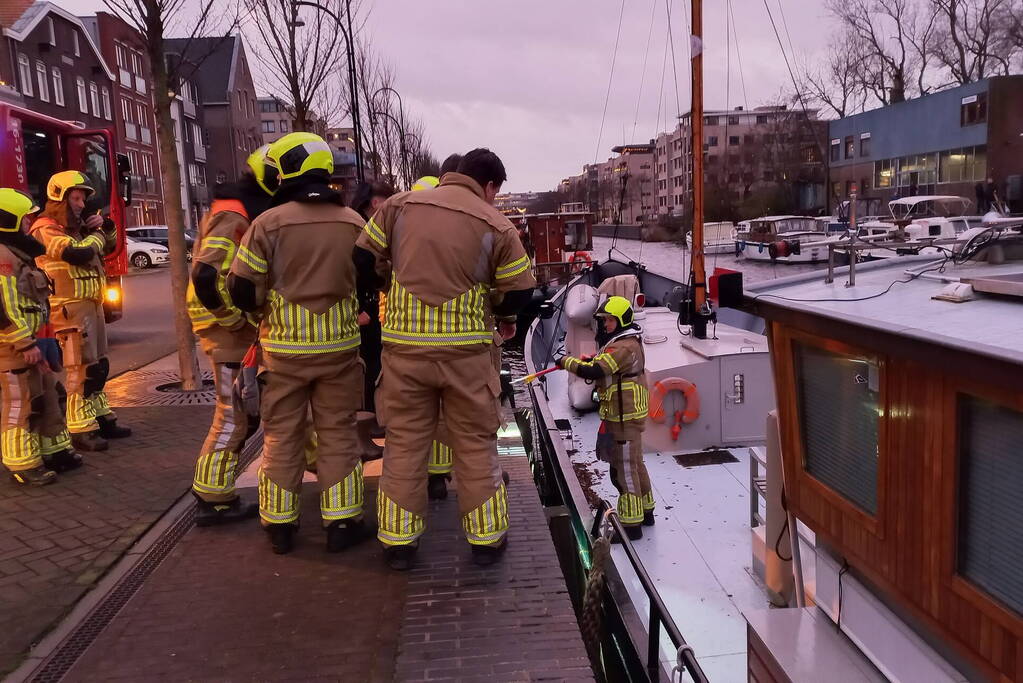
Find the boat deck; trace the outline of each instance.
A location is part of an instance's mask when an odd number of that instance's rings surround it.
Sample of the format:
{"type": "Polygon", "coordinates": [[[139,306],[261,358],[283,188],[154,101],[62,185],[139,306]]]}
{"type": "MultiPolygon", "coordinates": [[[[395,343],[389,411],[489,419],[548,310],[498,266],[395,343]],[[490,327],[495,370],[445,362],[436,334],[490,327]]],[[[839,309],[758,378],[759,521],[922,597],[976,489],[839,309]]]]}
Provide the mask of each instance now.
{"type": "MultiPolygon", "coordinates": [[[[770,603],[760,580],[752,574],[749,475],[749,448],[726,450],[735,460],[721,464],[693,465],[705,456],[679,456],[684,466],[676,457],[647,452],[645,458],[657,505],[655,527],[644,527],[644,537],[633,544],[670,613],[711,681],[746,681],[747,642],[744,612],[767,609],[770,603]]],[[[572,445],[568,447],[576,471],[586,470],[584,488],[613,503],[618,495],[608,476],[608,466],[594,457],[595,441],[599,418],[595,413],[579,414],[568,405],[565,373],[547,375],[547,393],[552,415],[570,421],[572,445]]],[[[641,619],[646,625],[649,602],[621,546],[613,546],[612,556],[641,619]]],[[[668,671],[675,663],[675,652],[666,635],[661,639],[661,658],[668,671]]],[[[812,573],[811,554],[803,552],[812,573]]],[[[648,423],[647,430],[667,427],[648,423]]]]}
{"type": "MultiPolygon", "coordinates": [[[[445,501],[431,503],[427,532],[422,541],[417,568],[404,574],[385,568],[378,543],[372,540],[336,556],[323,552],[324,537],[318,523],[318,492],[307,484],[302,496],[304,522],[293,554],[273,556],[258,524],[187,530],[134,595],[85,648],[60,646],[29,680],[119,681],[246,680],[471,681],[554,680],[593,681],[593,676],[547,524],[519,438],[513,427],[500,438],[501,464],[509,474],[510,544],[502,563],[486,570],[473,565],[460,526],[454,493],[445,501]]],[[[380,460],[367,465],[366,509],[373,511],[380,460]]],[[[255,462],[240,479],[239,487],[255,486],[255,462]]],[[[83,641],[72,632],[65,643],[83,641]]]]}

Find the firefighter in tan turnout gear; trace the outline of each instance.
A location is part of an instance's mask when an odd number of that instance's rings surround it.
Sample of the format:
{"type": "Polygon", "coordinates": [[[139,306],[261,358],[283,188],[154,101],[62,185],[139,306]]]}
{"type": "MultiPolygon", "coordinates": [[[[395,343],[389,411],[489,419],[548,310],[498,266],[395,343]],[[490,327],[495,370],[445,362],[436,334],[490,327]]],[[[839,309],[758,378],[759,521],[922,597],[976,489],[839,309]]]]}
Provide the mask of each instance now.
{"type": "Polygon", "coordinates": [[[596,445],[598,458],[609,463],[612,483],[619,491],[617,512],[629,538],[635,540],[642,537],[642,525],[654,525],[654,502],[650,480],[644,463],[641,439],[648,411],[648,390],[645,373],[645,362],[640,329],[634,322],[634,311],[628,300],[620,296],[611,296],[602,302],[594,315],[597,320],[596,342],[602,347],[593,358],[588,360],[567,356],[558,359],[557,365],[572,373],[598,384],[600,423],[596,445]]]}
{"type": "Polygon", "coordinates": [[[116,228],[112,220],[98,215],[84,216],[85,202],[94,192],[86,176],[79,171],[69,170],[52,175],[47,186],[48,201],[41,215],[32,225],[31,234],[45,246],[45,253],[36,260],[52,282],[53,291],[50,300],[52,325],[63,352],[63,362],[66,372],[67,408],[66,419],[74,447],[84,451],[102,451],[108,448],[107,439],[129,437],[132,430],[118,425],[116,417],[109,406],[104,388],[109,372],[103,298],[106,281],[103,260],[116,246],[116,228]]]}
{"type": "Polygon", "coordinates": [[[266,156],[268,145],[263,145],[247,159],[248,169],[238,183],[218,186],[212,205],[201,226],[199,247],[195,255],[187,301],[193,329],[213,368],[217,401],[213,420],[196,464],[192,490],[198,500],[197,525],[205,526],[248,518],[256,513],[256,503],[243,504],[234,489],[240,450],[254,427],[249,425],[242,399],[233,389],[246,354],[257,337],[257,326],[253,318],[233,304],[226,286],[227,277],[242,238],[252,221],[266,209],[278,183],[276,168],[269,165],[266,156]]]}
{"type": "Polygon", "coordinates": [[[34,259],[44,254],[43,246],[27,234],[32,214],[40,210],[28,195],[14,189],[2,188],[0,192],[0,442],[3,463],[16,483],[39,486],[55,482],[56,473],[81,466],[81,457],[71,449],[70,437],[66,429],[56,389],[56,375],[49,369],[37,344],[36,333],[47,322],[49,310],[49,285],[45,274],[37,268],[34,259]]]}
{"type": "Polygon", "coordinates": [[[463,156],[458,172],[446,174],[437,188],[422,192],[407,192],[391,197],[365,226],[354,255],[359,271],[360,301],[371,300],[377,283],[376,262],[391,262],[391,280],[383,329],[383,368],[376,404],[387,433],[383,470],[377,501],[378,537],[385,547],[385,558],[392,569],[411,569],[419,537],[425,529],[427,504],[427,464],[442,403],[448,443],[453,452],[455,477],[463,528],[477,564],[488,565],[496,561],[505,547],[508,518],[506,490],[497,457],[498,400],[501,385],[489,351],[493,340],[489,322],[491,314],[512,315],[527,303],[535,284],[529,262],[512,224],[491,205],[507,175],[499,158],[487,149],[476,149],[463,156]]]}
{"type": "Polygon", "coordinates": [[[359,335],[355,272],[351,255],[363,222],[356,212],[342,205],[340,195],[328,185],[333,168],[332,152],[323,139],[311,133],[291,133],[271,144],[266,157],[277,169],[280,185],[268,210],[261,214],[244,234],[227,285],[234,304],[246,312],[262,311],[259,340],[262,350],[261,397],[264,438],[263,460],[258,474],[259,513],[276,553],[290,552],[299,517],[300,484],[306,468],[305,450],[309,409],[317,436],[317,472],[320,488],[320,508],[329,551],[337,552],[365,538],[362,465],[356,431],[356,411],[362,406],[363,370],[358,353],[359,335]]]}

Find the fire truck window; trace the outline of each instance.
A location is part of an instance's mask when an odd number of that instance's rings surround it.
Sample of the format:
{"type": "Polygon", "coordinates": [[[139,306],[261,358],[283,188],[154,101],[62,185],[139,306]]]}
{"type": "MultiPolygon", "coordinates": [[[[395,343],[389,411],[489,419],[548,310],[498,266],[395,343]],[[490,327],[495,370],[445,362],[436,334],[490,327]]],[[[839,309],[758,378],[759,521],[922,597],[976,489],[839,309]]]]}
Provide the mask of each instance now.
{"type": "Polygon", "coordinates": [[[105,213],[109,211],[111,178],[110,180],[109,155],[105,139],[99,135],[70,136],[67,142],[68,168],[80,170],[87,176],[95,192],[89,200],[89,210],[94,211],[99,210],[105,213]]]}
{"type": "Polygon", "coordinates": [[[41,129],[24,126],[22,130],[23,136],[23,146],[25,154],[25,165],[27,177],[27,190],[40,207],[45,206],[46,198],[46,186],[49,179],[56,171],[54,167],[54,139],[41,129]]]}

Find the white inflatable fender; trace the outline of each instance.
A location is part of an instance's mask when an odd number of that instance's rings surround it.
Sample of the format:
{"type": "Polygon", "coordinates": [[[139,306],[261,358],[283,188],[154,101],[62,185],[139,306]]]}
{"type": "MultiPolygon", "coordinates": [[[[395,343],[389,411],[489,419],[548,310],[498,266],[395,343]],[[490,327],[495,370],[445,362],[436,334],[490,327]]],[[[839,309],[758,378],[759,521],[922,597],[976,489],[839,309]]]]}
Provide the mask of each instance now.
{"type": "Polygon", "coordinates": [[[590,326],[593,315],[599,304],[599,295],[596,289],[589,285],[579,284],[569,290],[565,298],[564,311],[570,321],[574,324],[586,327],[590,326]]]}
{"type": "Polygon", "coordinates": [[[568,382],[568,395],[571,406],[575,409],[581,411],[588,411],[593,409],[597,406],[593,399],[594,384],[574,375],[570,375],[568,382]]]}

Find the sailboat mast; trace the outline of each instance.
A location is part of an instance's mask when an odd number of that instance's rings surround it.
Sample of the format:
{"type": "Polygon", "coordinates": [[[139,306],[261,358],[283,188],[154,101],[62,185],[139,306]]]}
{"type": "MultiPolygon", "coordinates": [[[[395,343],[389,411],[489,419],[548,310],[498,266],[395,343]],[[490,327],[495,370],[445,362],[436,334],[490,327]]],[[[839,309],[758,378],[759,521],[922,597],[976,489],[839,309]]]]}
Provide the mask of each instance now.
{"type": "Polygon", "coordinates": [[[703,315],[707,302],[707,293],[704,254],[704,164],[703,145],[704,133],[702,18],[702,0],[692,0],[692,49],[691,88],[692,92],[691,119],[692,178],[693,198],[692,247],[691,259],[693,275],[695,314],[693,318],[693,333],[696,338],[706,338],[706,319],[703,315]]]}

